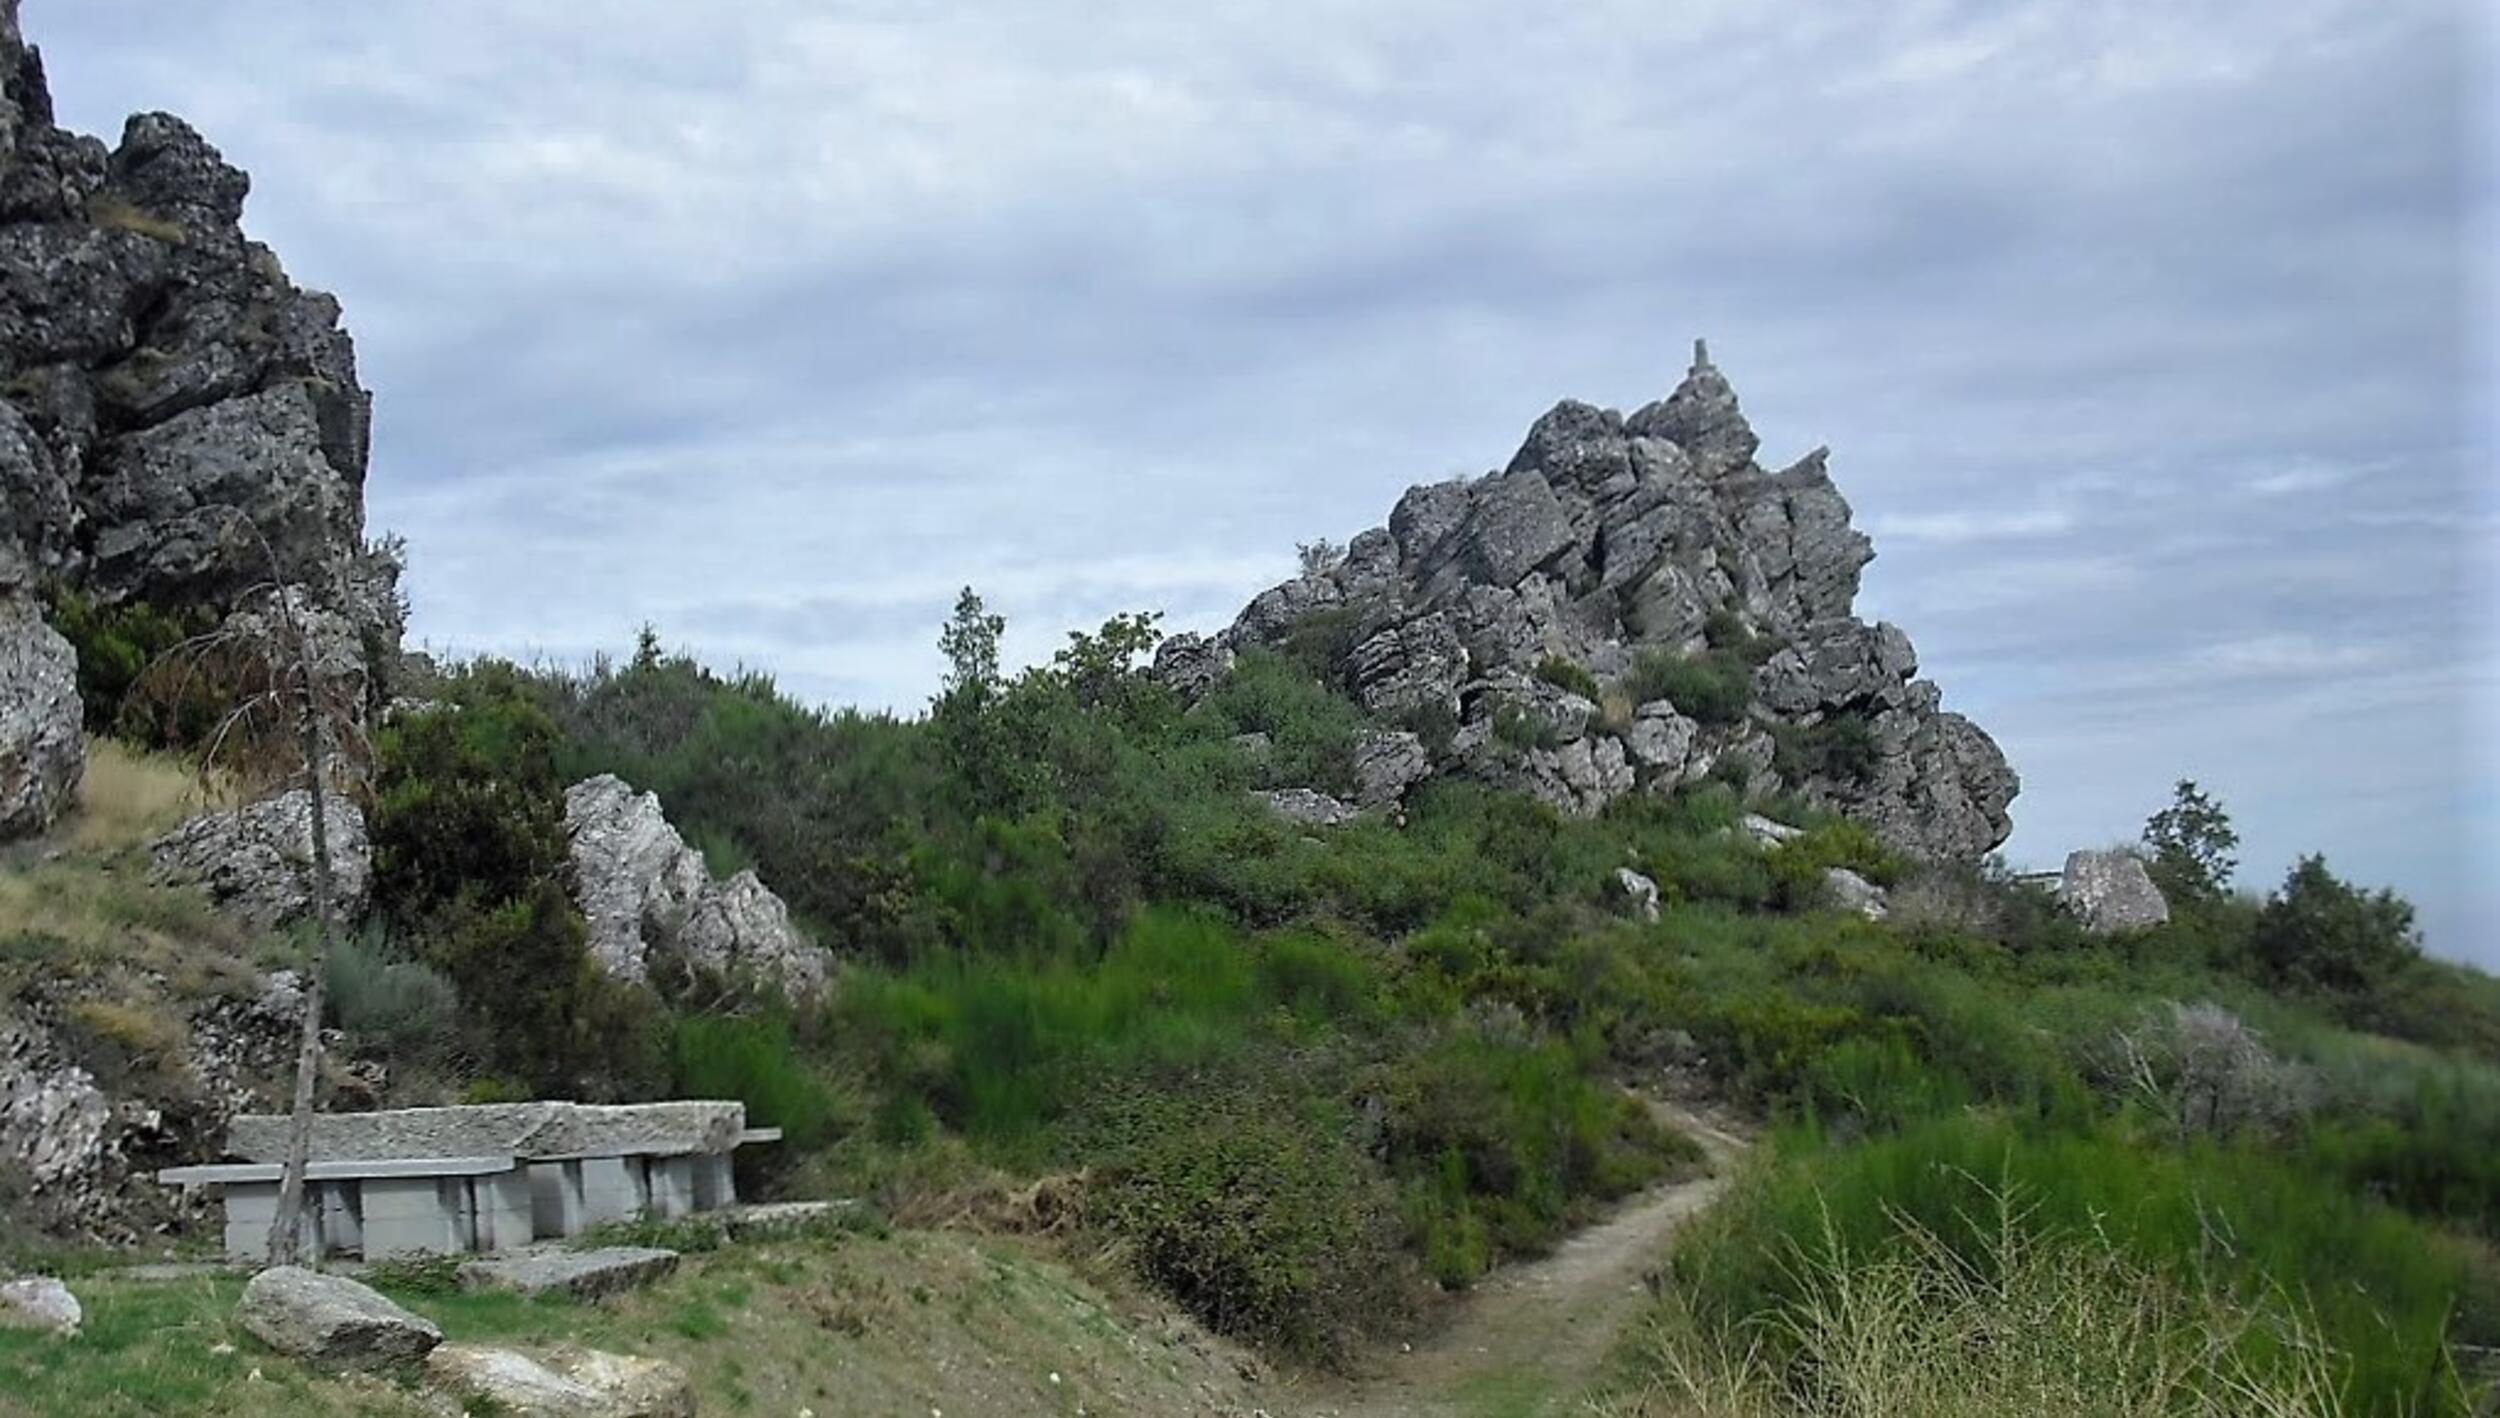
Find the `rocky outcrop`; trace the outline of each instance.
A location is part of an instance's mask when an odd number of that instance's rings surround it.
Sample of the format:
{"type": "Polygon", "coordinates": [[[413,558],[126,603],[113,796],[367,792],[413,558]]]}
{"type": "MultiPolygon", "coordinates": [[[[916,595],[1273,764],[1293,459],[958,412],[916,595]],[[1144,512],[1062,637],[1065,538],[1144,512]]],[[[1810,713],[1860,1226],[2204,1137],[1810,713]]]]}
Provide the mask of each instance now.
{"type": "Polygon", "coordinates": [[[349,621],[362,654],[395,654],[401,623],[396,552],[363,541],[370,406],[335,299],[294,285],[271,249],[244,236],[240,224],[250,179],[179,118],[156,112],[131,117],[115,147],[56,127],[40,54],[23,40],[13,0],[0,0],[0,590],[73,588],[107,604],[133,599],[231,612],[252,587],[285,582],[349,621]]]}
{"type": "Polygon", "coordinates": [[[1357,806],[1309,788],[1253,791],[1252,796],[1278,817],[1301,826],[1325,828],[1339,826],[1352,821],[1362,814],[1357,806]]]}
{"type": "Polygon", "coordinates": [[[1614,878],[1636,918],[1645,923],[1654,924],[1661,918],[1661,892],[1654,879],[1627,867],[1615,869],[1614,878]]]}
{"type": "Polygon", "coordinates": [[[2067,856],[2057,892],[2062,903],[2089,930],[2100,935],[2147,928],[2168,922],[2168,904],[2139,857],[2126,850],[2077,850],[2067,856]]]}
{"type": "Polygon", "coordinates": [[[31,604],[0,595],[0,841],[36,834],[48,827],[73,801],[85,767],[82,710],[76,687],[76,660],[70,645],[47,625],[31,604]]]}
{"type": "MultiPolygon", "coordinates": [[[[314,917],[314,858],[310,790],[299,788],[255,803],[198,814],[149,846],[156,877],[200,883],[227,912],[267,929],[314,917]]],[[[351,799],[326,791],[322,801],[332,869],[332,905],[337,921],[353,921],[363,916],[370,889],[370,850],[363,814],[351,799]]]]}
{"type": "Polygon", "coordinates": [[[725,883],[716,883],[702,858],[667,821],[656,793],[639,793],[611,774],[576,783],[566,794],[566,820],[579,904],[588,922],[592,956],[606,972],[623,980],[678,982],[701,974],[756,978],[799,998],[821,993],[829,972],[830,956],[804,938],[792,924],[785,904],[750,871],[742,871],[725,883]]]}
{"type": "Polygon", "coordinates": [[[494,1412],[543,1418],[691,1418],[696,1410],[691,1380],[682,1368],[669,1362],[577,1348],[562,1348],[540,1356],[482,1345],[445,1344],[426,1355],[425,1374],[432,1385],[460,1402],[485,1406],[494,1412]]]}
{"type": "Polygon", "coordinates": [[[1785,788],[1860,819],[1895,847],[1924,858],[1975,859],[2005,840],[2017,779],[1992,740],[1969,720],[1947,712],[1900,628],[1854,617],[1860,573],[1874,554],[1829,474],[1824,449],[1774,472],[1753,460],[1759,443],[1726,379],[1698,345],[1692,369],[1670,397],[1629,414],[1566,401],[1539,419],[1507,466],[1483,476],[1409,489],[1382,527],[1357,535],[1338,559],[1308,558],[1303,575],[1259,595],[1221,635],[1167,645],[1159,660],[1206,684],[1222,652],[1277,645],[1322,614],[1338,652],[1332,677],[1377,717],[1421,728],[1428,718],[1458,725],[1430,766],[1521,788],[1572,814],[1593,814],[1622,794],[1723,776],[1757,795],[1785,788]]]}
{"type": "Polygon", "coordinates": [[[260,1271],[246,1284],[236,1311],[237,1322],[271,1348],[326,1368],[363,1370],[384,1369],[418,1361],[443,1341],[438,1327],[354,1280],[289,1266],[260,1271]]]}

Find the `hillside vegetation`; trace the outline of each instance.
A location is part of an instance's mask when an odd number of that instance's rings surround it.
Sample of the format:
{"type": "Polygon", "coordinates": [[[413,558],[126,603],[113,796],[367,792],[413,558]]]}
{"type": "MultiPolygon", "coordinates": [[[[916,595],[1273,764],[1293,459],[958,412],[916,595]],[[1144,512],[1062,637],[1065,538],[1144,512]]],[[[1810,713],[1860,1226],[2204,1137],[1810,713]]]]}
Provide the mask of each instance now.
{"type": "Polygon", "coordinates": [[[1135,668],[1151,619],[1120,618],[1021,675],[997,668],[997,622],[971,597],[944,637],[953,673],[925,717],[823,712],[645,641],[628,661],[567,673],[486,662],[456,668],[375,741],[376,922],[332,966],[347,1055],[393,1061],[391,1102],[544,1094],[736,1096],[789,1140],[753,1188],[862,1198],[898,1221],[1047,1229],[1164,1291],[1211,1328],[1297,1362],[1359,1365],[1368,1346],[1428,1328],[1438,1301],[1511,1258],[1537,1255],[1623,1197],[1700,1167],[1694,1144],[1655,1121],[1637,1090],[1710,1094],[1771,1121],[1771,1135],[1725,1202],[1660,1265],[1660,1298],[1596,1394],[1625,1412],[1680,1411],[1707,1390],[1726,1412],[1838,1411],[1836,1344],[1910,1385],[2004,1352],[1989,1336],[2050,1311],[2107,1339],[2106,1362],[2145,1375],[2146,1411],[2237,1411],[2215,1394],[2263,1394],[2282,1411],[2466,1412],[2479,1348],[2500,1341],[2500,995],[2489,978],[2421,958],[2403,904],[2307,860],[2265,898],[2231,893],[2228,815],[2187,786],[2147,836],[2175,918],[2156,930],[2098,938],[2002,870],[1906,863],[1856,825],[1718,781],[1624,799],[1588,821],[1464,780],[1426,785],[1403,813],[1317,830],[1274,815],[1249,788],[1342,775],[1364,716],[1289,656],[1252,651],[1192,710],[1135,668]],[[659,998],[593,971],[562,879],[562,785],[601,771],[654,791],[717,871],[755,866],[846,965],[824,1003],[799,1010],[748,980],[683,980],[659,998]],[[1832,865],[1893,888],[1885,922],[1820,907],[1832,865]],[[1658,882],[1660,919],[1644,922],[1614,880],[1627,866],[1658,882]],[[1767,849],[1738,824],[1754,808],[1808,829],[1767,849]],[[2078,1273],[2110,1285],[2041,1291],[2078,1273]]]}

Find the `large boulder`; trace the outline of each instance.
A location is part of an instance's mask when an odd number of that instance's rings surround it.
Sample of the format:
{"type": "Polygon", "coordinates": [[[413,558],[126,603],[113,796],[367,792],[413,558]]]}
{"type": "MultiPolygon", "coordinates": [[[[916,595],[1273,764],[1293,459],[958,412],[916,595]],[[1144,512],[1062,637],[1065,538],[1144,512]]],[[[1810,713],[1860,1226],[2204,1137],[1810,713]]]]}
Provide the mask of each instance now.
{"type": "Polygon", "coordinates": [[[481,1345],[446,1344],[426,1355],[426,1376],[433,1385],[458,1400],[522,1418],[691,1418],[696,1409],[691,1381],[683,1369],[669,1362],[577,1348],[561,1348],[540,1356],[481,1345]]]}
{"type": "Polygon", "coordinates": [[[365,1285],[345,1277],[289,1266],[260,1271],[246,1285],[236,1311],[237,1322],[271,1348],[329,1369],[375,1369],[393,1367],[423,1359],[444,1337],[434,1324],[406,1310],[365,1285]]]}
{"type": "MultiPolygon", "coordinates": [[[[299,788],[254,803],[197,814],[149,846],[158,879],[197,882],[227,911],[265,929],[311,919],[316,911],[311,791],[299,788]]],[[[334,792],[323,793],[322,805],[332,873],[331,884],[334,918],[343,922],[361,918],[369,901],[372,857],[363,812],[352,800],[334,792]]]]}
{"type": "Polygon", "coordinates": [[[47,624],[29,601],[0,599],[0,841],[35,834],[49,827],[73,801],[84,770],[83,710],[76,688],[76,657],[70,645],[47,624]]]}
{"type": "Polygon", "coordinates": [[[2149,928],[2169,921],[2168,904],[2139,857],[2123,849],[2074,851],[2065,859],[2058,895],[2069,911],[2091,931],[2099,935],[2149,928]]]}
{"type": "Polygon", "coordinates": [[[1697,343],[1694,363],[1673,393],[1629,416],[1567,400],[1537,420],[1513,458],[1496,473],[1408,489],[1382,528],[1359,534],[1341,563],[1320,562],[1255,600],[1216,641],[1226,648],[1282,645],[1336,651],[1325,672],[1384,722],[1412,729],[1455,723],[1454,735],[1432,734],[1431,771],[1471,774],[1533,793],[1564,811],[1584,815],[1637,788],[1668,789],[1718,770],[1759,798],[1784,790],[1860,819],[1895,849],[1916,857],[1974,861],[2007,839],[2017,780],[1993,741],[1969,720],[1947,713],[1903,630],[1857,618],[1853,602],[1873,550],[1832,479],[1822,448],[1774,472],[1754,460],[1760,444],[1727,379],[1697,343]],[[1648,661],[1709,655],[1711,675],[1749,674],[1747,714],[1702,722],[1648,689],[1648,661]],[[1531,676],[1579,683],[1595,680],[1599,704],[1516,687],[1531,676]],[[1554,731],[1494,735],[1504,703],[1551,720],[1554,731]],[[1815,736],[1847,744],[1847,753],[1793,753],[1815,736]],[[1302,634],[1321,615],[1327,634],[1302,634]]]}
{"type": "Polygon", "coordinates": [[[668,823],[656,793],[638,793],[615,775],[601,775],[575,785],[566,793],[566,821],[580,907],[588,921],[590,954],[605,972],[627,981],[677,983],[702,974],[752,977],[798,997],[822,990],[831,958],[795,930],[785,904],[749,871],[718,884],[701,857],[668,823]]]}

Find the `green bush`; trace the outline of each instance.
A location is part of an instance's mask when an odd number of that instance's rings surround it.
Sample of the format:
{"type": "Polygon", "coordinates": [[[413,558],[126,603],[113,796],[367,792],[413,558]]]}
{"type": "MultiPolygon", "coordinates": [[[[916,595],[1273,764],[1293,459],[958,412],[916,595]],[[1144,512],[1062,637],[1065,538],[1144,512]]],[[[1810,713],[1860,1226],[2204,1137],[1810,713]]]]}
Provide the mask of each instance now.
{"type": "Polygon", "coordinates": [[[1871,721],[1862,713],[1846,711],[1830,715],[1809,726],[1779,725],[1773,729],[1775,748],[1773,769],[1791,785],[1816,780],[1853,784],[1870,778],[1881,757],[1871,721]]]}
{"type": "Polygon", "coordinates": [[[204,606],[165,610],[143,600],[104,605],[77,593],[63,593],[52,602],[50,621],[76,652],[78,689],[89,734],[118,733],[148,748],[189,748],[202,741],[229,706],[207,682],[170,682],[151,697],[137,694],[143,680],[182,643],[215,628],[216,616],[204,606]]]}
{"type": "Polygon", "coordinates": [[[1514,749],[1522,751],[1558,749],[1562,742],[1561,730],[1548,717],[1532,708],[1506,703],[1497,707],[1493,721],[1493,732],[1496,740],[1514,749]]]}
{"type": "Polygon", "coordinates": [[[1342,1359],[1354,1338],[1394,1326],[1412,1310],[1413,1266],[1405,1257],[1391,1190],[1352,1143],[1355,1126],[1343,1106],[1284,1098],[1235,1076],[1216,1082],[1169,1082],[1137,1091],[1106,1109],[1092,1204],[1097,1222],[1126,1243],[1142,1273],[1216,1330],[1321,1361],[1342,1359]]]}
{"type": "Polygon", "coordinates": [[[2363,891],[2335,876],[2320,856],[2303,856],[2288,874],[2284,886],[2269,898],[2257,921],[2252,943],[2257,960],[2277,979],[2296,988],[2349,997],[2362,996],[2392,979],[2421,953],[2411,905],[2389,890],[2363,891]]]}
{"type": "Polygon", "coordinates": [[[1600,687],[1594,675],[1581,665],[1559,656],[1548,655],[1539,661],[1535,671],[1537,678],[1562,689],[1595,703],[1601,696],[1600,687]]]}
{"type": "Polygon", "coordinates": [[[458,1044],[461,1029],[459,996],[450,979],[420,961],[397,953],[379,930],[340,939],[327,960],[326,999],[332,1021],[347,1033],[378,1044],[403,1061],[440,1059],[458,1044]]]}
{"type": "Polygon", "coordinates": [[[1720,651],[1689,657],[1658,649],[1641,654],[1624,682],[1625,691],[1635,704],[1667,699],[1680,713],[1707,725],[1729,725],[1743,720],[1750,702],[1751,669],[1740,656],[1720,651]]]}

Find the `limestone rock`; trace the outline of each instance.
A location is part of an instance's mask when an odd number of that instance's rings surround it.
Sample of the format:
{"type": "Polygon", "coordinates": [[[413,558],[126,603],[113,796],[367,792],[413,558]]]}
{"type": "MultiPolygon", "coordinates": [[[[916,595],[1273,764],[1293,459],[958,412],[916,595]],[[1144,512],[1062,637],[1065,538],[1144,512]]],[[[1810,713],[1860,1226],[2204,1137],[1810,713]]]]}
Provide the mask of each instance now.
{"type": "Polygon", "coordinates": [[[437,1327],[354,1280],[290,1266],[259,1271],[246,1285],[236,1312],[237,1321],[270,1347],[324,1367],[344,1369],[384,1368],[421,1359],[443,1340],[437,1327]]]}
{"type": "Polygon", "coordinates": [[[1185,705],[1195,704],[1220,683],[1233,667],[1235,653],[1228,647],[1195,634],[1183,633],[1166,638],[1156,649],[1150,675],[1169,690],[1185,705]]]}
{"type": "Polygon", "coordinates": [[[41,1028],[0,1013],[0,1155],[16,1159],[38,1191],[62,1192],[93,1182],[111,1161],[112,1106],[90,1072],[69,1062],[41,1028]]]}
{"type": "Polygon", "coordinates": [[[690,1377],[670,1362],[575,1348],[560,1348],[540,1357],[481,1345],[446,1344],[425,1356],[429,1382],[462,1402],[490,1405],[494,1411],[531,1418],[692,1418],[696,1407],[690,1377]]]}
{"type": "Polygon", "coordinates": [[[1615,869],[1615,880],[1629,901],[1635,915],[1644,922],[1655,924],[1660,918],[1660,892],[1655,880],[1627,867],[1615,869]]]}
{"type": "Polygon", "coordinates": [[[1888,913],[1887,894],[1884,889],[1853,870],[1840,867],[1829,867],[1824,872],[1824,896],[1827,903],[1836,910],[1852,912],[1871,920],[1882,920],[1888,913]]]}
{"type": "Polygon", "coordinates": [[[82,1307],[70,1290],[57,1279],[46,1277],[27,1277],[0,1283],[0,1328],[8,1327],[41,1329],[63,1334],[75,1332],[84,1320],[82,1307]]]}
{"type": "Polygon", "coordinates": [[[1408,731],[1367,730],[1357,737],[1354,754],[1358,804],[1367,808],[1393,808],[1402,803],[1408,790],[1431,774],[1431,759],[1419,735],[1408,731]]]}
{"type": "Polygon", "coordinates": [[[1355,806],[1308,787],[1254,792],[1253,796],[1278,816],[1299,824],[1316,827],[1334,827],[1354,820],[1361,811],[1355,806]]]}
{"type": "Polygon", "coordinates": [[[1742,829],[1764,847],[1774,847],[1804,835],[1804,830],[1758,814],[1747,814],[1740,823],[1742,829]]]}
{"type": "Polygon", "coordinates": [[[2140,858],[2125,850],[2080,850],[2070,853],[2064,865],[2059,891],[2060,900],[2091,931],[2099,935],[2148,928],[2168,922],[2169,906],[2140,858]]]}
{"type": "Polygon", "coordinates": [[[75,797],[84,769],[83,709],[76,690],[76,657],[68,642],[48,626],[30,602],[0,599],[0,841],[41,832],[66,810],[75,797]]]}
{"type": "MultiPolygon", "coordinates": [[[[248,805],[198,814],[149,846],[158,879],[198,882],[227,911],[265,929],[314,918],[314,860],[310,790],[299,788],[248,805]]],[[[350,798],[325,791],[323,806],[332,870],[333,910],[338,921],[360,920],[370,897],[371,853],[362,811],[350,798]]]]}
{"type": "Polygon", "coordinates": [[[359,640],[395,646],[399,628],[395,599],[369,596],[377,564],[396,555],[364,544],[363,486],[369,458],[370,406],[335,300],[292,283],[274,253],[244,236],[240,223],[250,180],[182,119],[159,112],[130,117],[115,147],[58,128],[42,61],[11,18],[0,30],[0,589],[63,586],[108,604],[129,599],[225,612],[276,571],[355,621],[359,640]]]}
{"type": "Polygon", "coordinates": [[[830,957],[792,926],[785,904],[749,871],[717,884],[704,862],[667,821],[656,794],[636,792],[615,775],[602,775],[575,785],[566,794],[566,820],[579,903],[588,922],[590,953],[603,970],[619,978],[642,983],[658,975],[672,982],[696,972],[754,976],[797,998],[820,993],[830,971],[830,957]]]}
{"type": "Polygon", "coordinates": [[[609,1247],[583,1250],[551,1250],[463,1262],[457,1273],[462,1288],[473,1290],[507,1290],[530,1296],[561,1294],[587,1300],[652,1283],[674,1271],[680,1258],[676,1251],[645,1247],[609,1247]]]}
{"type": "Polygon", "coordinates": [[[1916,857],[1974,860],[2006,839],[2017,780],[1994,743],[1970,721],[1945,712],[1905,632],[1854,616],[1860,576],[1873,554],[1819,449],[1775,472],[1754,461],[1759,442],[1725,376],[1702,349],[1675,392],[1629,416],[1573,401],[1554,406],[1497,473],[1407,489],[1382,528],[1360,534],[1342,563],[1319,564],[1255,599],[1217,640],[1232,648],[1281,645],[1314,615],[1330,616],[1329,635],[1302,642],[1345,646],[1327,671],[1380,720],[1420,729],[1423,715],[1459,723],[1432,769],[1514,784],[1572,812],[1590,812],[1643,785],[1661,790],[1742,764],[1749,794],[1790,791],[1863,821],[1891,846],[1916,857]],[[1760,649],[1746,717],[1702,725],[1659,698],[1624,716],[1645,657],[1700,655],[1735,628],[1760,649]],[[1488,685],[1530,710],[1553,707],[1508,687],[1554,657],[1593,674],[1610,711],[1601,727],[1582,714],[1510,758],[1489,753],[1479,700],[1488,685]],[[1838,716],[1871,752],[1806,759],[1801,782],[1782,781],[1772,730],[1809,731],[1838,716]]]}

